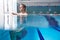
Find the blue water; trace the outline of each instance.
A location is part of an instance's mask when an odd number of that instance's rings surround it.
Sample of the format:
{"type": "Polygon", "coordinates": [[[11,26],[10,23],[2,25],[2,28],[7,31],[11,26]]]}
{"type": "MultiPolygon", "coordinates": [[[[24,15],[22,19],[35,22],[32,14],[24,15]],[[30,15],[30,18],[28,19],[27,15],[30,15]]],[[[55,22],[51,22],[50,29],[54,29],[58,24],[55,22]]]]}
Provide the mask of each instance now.
{"type": "MultiPolygon", "coordinates": [[[[26,31],[28,32],[27,35],[21,40],[43,40],[43,39],[46,40],[60,40],[60,31],[59,31],[54,28],[52,27],[54,26],[50,26],[48,22],[44,16],[33,16],[28,20],[28,24],[29,22],[30,24],[30,27],[26,28],[31,31],[26,31]],[[38,28],[42,36],[39,36],[38,30],[37,30],[38,28]],[[35,25],[31,23],[30,23],[31,21],[36,24],[37,25],[35,25]],[[42,39],[40,37],[44,37],[42,39]],[[35,37],[34,35],[35,33],[35,37]],[[39,24],[39,22],[40,22],[40,23],[39,24]],[[34,28],[34,26],[35,26],[35,27],[34,28]],[[28,36],[28,34],[29,34],[29,35],[28,36]],[[32,35],[32,36],[31,37],[31,35],[32,35]],[[30,39],[30,38],[31,38],[32,39],[30,39]]],[[[55,18],[59,25],[60,22],[59,19],[60,21],[60,16],[53,16],[53,18],[55,18]]],[[[57,26],[56,28],[58,29],[57,26]]],[[[59,27],[59,29],[60,29],[60,28],[59,27]]]]}
{"type": "MultiPolygon", "coordinates": [[[[27,21],[25,25],[22,25],[26,27],[20,32],[17,32],[10,34],[10,31],[4,30],[0,30],[0,40],[11,40],[11,35],[15,34],[13,35],[17,36],[15,38],[17,39],[18,37],[18,40],[60,40],[60,31],[59,31],[54,28],[52,28],[54,27],[50,25],[46,18],[47,17],[37,15],[35,16],[29,16],[27,17],[27,21]]],[[[58,26],[60,27],[60,16],[52,16],[55,20],[56,21],[58,22],[58,26]]],[[[60,29],[60,28],[56,27],[58,29],[60,29]]],[[[13,38],[14,38],[14,37],[13,36],[13,38]]]]}

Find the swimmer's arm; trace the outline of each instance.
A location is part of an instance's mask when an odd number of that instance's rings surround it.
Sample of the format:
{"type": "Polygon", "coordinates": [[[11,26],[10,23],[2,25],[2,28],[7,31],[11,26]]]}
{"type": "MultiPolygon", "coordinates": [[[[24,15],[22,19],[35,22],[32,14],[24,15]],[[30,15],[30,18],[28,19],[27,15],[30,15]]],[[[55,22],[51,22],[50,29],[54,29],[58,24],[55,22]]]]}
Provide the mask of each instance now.
{"type": "Polygon", "coordinates": [[[19,14],[17,13],[13,13],[11,14],[19,16],[19,14]]]}

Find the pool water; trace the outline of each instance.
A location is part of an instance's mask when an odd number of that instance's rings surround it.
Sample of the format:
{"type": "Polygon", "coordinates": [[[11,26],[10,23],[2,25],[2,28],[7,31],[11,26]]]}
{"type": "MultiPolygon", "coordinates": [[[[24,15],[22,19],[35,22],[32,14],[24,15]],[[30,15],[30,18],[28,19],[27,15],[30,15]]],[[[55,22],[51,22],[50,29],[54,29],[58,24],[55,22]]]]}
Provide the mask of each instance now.
{"type": "Polygon", "coordinates": [[[21,31],[20,32],[15,32],[16,31],[0,30],[0,40],[11,40],[12,39],[12,40],[60,40],[60,31],[57,30],[60,30],[60,16],[52,16],[50,17],[50,21],[49,20],[47,20],[49,17],[48,18],[44,16],[40,16],[40,15],[34,15],[34,16],[31,16],[31,15],[27,17],[27,22],[23,25],[23,27],[26,27],[21,31]],[[58,27],[53,24],[51,25],[51,20],[53,20],[54,22],[56,21],[57,23],[56,25],[58,25],[58,27]],[[54,20],[53,19],[51,19],[51,17],[53,17],[54,18],[54,20]],[[55,20],[55,21],[54,20],[55,20]],[[53,27],[54,26],[54,27],[53,27]]]}

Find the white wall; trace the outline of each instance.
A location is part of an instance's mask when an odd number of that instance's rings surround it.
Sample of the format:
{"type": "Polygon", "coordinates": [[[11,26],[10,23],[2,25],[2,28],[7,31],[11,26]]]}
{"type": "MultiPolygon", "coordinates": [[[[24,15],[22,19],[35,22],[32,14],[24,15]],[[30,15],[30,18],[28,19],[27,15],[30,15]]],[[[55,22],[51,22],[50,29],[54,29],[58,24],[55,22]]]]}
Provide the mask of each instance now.
{"type": "Polygon", "coordinates": [[[17,0],[20,1],[29,1],[34,2],[32,1],[37,2],[60,2],[60,0],[17,0]]]}
{"type": "Polygon", "coordinates": [[[23,3],[27,5],[28,6],[40,6],[38,5],[43,6],[60,6],[60,0],[22,0],[24,1],[18,0],[18,3],[23,3]]]}
{"type": "Polygon", "coordinates": [[[3,9],[3,0],[0,0],[0,28],[3,28],[3,26],[4,20],[3,22],[4,18],[3,9]]]}
{"type": "Polygon", "coordinates": [[[4,1],[5,9],[5,30],[12,30],[16,29],[17,25],[17,17],[12,15],[13,10],[15,12],[17,12],[17,0],[8,0],[8,3],[7,0],[4,1]]]}
{"type": "Polygon", "coordinates": [[[17,18],[18,17],[14,16],[11,15],[12,11],[17,12],[17,0],[0,0],[0,29],[7,29],[5,30],[15,29],[17,26],[17,18]]]}

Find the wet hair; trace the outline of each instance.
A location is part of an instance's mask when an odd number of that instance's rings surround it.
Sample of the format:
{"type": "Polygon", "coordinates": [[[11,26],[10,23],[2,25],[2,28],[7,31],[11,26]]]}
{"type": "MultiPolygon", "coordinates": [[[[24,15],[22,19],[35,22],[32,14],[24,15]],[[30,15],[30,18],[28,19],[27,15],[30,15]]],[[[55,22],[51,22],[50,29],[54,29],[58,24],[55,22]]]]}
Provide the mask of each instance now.
{"type": "Polygon", "coordinates": [[[26,5],[25,4],[21,4],[25,9],[26,11],[26,5]]]}

